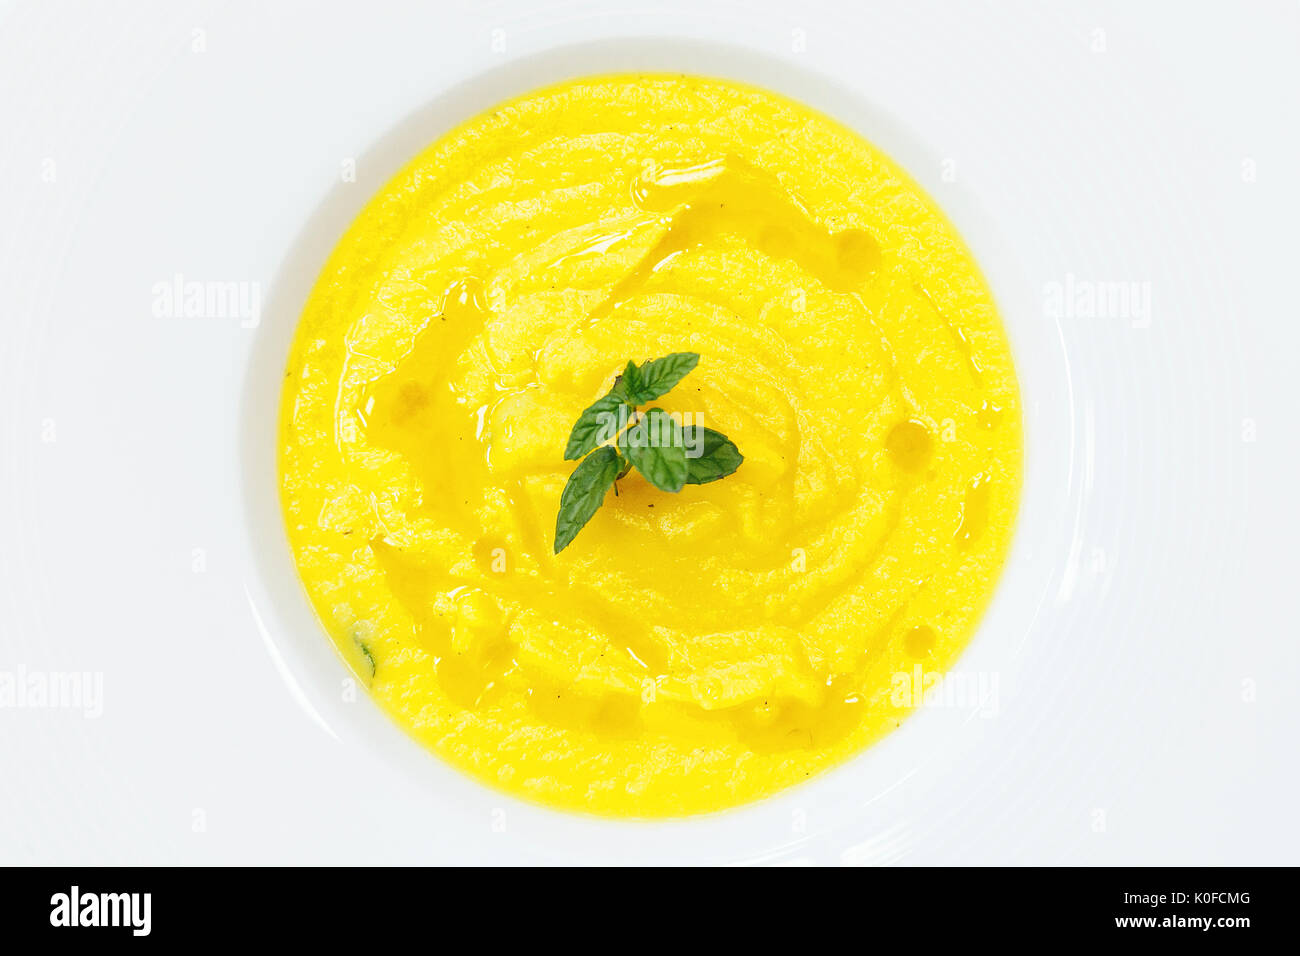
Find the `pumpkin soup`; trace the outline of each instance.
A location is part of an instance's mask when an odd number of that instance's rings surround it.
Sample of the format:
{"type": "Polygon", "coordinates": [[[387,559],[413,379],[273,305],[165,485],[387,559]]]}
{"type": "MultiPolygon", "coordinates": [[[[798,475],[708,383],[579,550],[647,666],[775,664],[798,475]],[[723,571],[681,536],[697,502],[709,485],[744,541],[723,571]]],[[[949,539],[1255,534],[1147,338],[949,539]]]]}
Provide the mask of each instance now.
{"type": "Polygon", "coordinates": [[[308,300],[288,363],[280,425],[280,489],[296,565],[323,625],[357,677],[400,725],[448,762],[507,792],[555,806],[618,816],[668,816],[715,810],[770,795],[844,760],[899,724],[916,702],[896,693],[897,675],[947,670],[976,628],[1008,549],[1021,481],[1022,436],[1017,383],[1005,332],[977,267],[952,225],[902,170],[860,136],[796,102],[733,82],[674,75],[620,75],[575,80],[508,102],[444,135],[379,191],[338,244],[308,300]],[[574,424],[634,362],[694,353],[699,364],[653,403],[667,417],[721,432],[737,449],[720,480],[657,486],[605,444],[596,449],[602,484],[579,532],[556,554],[557,511],[576,462],[565,457],[574,424]]]}

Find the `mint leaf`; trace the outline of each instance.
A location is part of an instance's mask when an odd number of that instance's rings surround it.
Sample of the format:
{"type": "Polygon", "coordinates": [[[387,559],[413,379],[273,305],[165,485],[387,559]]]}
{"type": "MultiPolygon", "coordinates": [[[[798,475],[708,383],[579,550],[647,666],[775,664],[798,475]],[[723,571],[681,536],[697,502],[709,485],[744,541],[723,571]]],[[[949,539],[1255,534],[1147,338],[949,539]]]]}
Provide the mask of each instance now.
{"type": "Polygon", "coordinates": [[[701,426],[692,426],[683,430],[688,452],[696,447],[701,448],[701,455],[693,458],[688,456],[686,484],[702,484],[714,481],[734,473],[744,460],[736,445],[720,432],[701,426]]]}
{"type": "Polygon", "coordinates": [[[619,396],[630,405],[634,406],[644,401],[634,398],[639,394],[641,387],[641,377],[639,368],[633,361],[629,360],[624,370],[616,379],[608,394],[619,396]]]}
{"type": "Polygon", "coordinates": [[[720,432],[697,425],[684,430],[675,418],[656,406],[641,416],[635,409],[668,392],[696,367],[701,357],[694,352],[678,352],[639,365],[630,360],[607,393],[583,411],[572,429],[564,452],[567,460],[582,459],[571,475],[562,492],[554,539],[555,554],[567,547],[604,502],[611,486],[618,495],[618,481],[634,467],[655,487],[673,494],[688,484],[705,484],[733,474],[744,460],[735,444],[720,432]],[[628,414],[634,417],[628,428],[628,414]]]}
{"type": "Polygon", "coordinates": [[[554,553],[558,554],[568,545],[591,518],[603,502],[622,465],[618,451],[610,446],[603,446],[585,457],[570,476],[562,493],[554,540],[554,553]]]}
{"type": "Polygon", "coordinates": [[[619,437],[619,449],[633,466],[654,486],[668,492],[678,492],[686,482],[687,472],[686,450],[683,441],[682,429],[675,420],[660,408],[652,408],[639,421],[619,437]]]}
{"type": "Polygon", "coordinates": [[[636,373],[629,382],[628,372],[624,373],[622,385],[631,405],[641,405],[658,398],[673,388],[690,372],[696,367],[700,359],[699,353],[679,352],[643,363],[638,369],[629,361],[629,369],[636,369],[636,373]]]}
{"type": "Polygon", "coordinates": [[[571,430],[564,454],[565,460],[575,460],[581,458],[597,446],[613,438],[617,432],[621,408],[627,403],[612,389],[610,392],[585,409],[571,430]]]}

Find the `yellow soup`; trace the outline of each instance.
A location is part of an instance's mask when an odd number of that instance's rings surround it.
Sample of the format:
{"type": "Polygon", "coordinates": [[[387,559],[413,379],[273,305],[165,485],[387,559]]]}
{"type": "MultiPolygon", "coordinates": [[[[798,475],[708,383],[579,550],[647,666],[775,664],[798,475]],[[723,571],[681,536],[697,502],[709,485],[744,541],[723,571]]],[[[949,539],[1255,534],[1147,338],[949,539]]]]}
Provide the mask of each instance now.
{"type": "Polygon", "coordinates": [[[671,75],[621,75],[581,79],[524,96],[462,125],[431,145],[374,197],[334,250],[306,306],[288,365],[280,433],[281,491],[293,553],[320,620],[362,683],[405,729],[450,763],[515,795],[566,808],[623,816],[665,816],[715,810],[769,795],[836,764],[898,725],[969,639],[1002,567],[1016,512],[1023,452],[1019,397],[1010,351],[988,288],[954,228],[898,166],[856,134],[793,101],[728,81],[671,75]],[[575,463],[562,458],[570,427],[627,364],[682,351],[699,352],[699,367],[656,404],[726,433],[745,456],[734,475],[670,495],[629,473],[567,550],[552,554],[558,499],[575,463]]]}

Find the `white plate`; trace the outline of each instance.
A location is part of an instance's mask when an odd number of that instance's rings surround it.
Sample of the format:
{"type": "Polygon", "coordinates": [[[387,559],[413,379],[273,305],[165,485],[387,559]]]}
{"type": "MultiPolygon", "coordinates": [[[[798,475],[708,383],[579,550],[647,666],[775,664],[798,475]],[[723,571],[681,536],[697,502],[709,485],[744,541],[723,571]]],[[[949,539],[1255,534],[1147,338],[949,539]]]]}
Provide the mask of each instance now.
{"type": "Polygon", "coordinates": [[[1293,392],[1285,374],[1299,346],[1294,305],[1278,291],[1296,253],[1296,88],[1284,37],[1298,15],[1269,5],[1242,15],[1243,26],[1134,11],[1010,4],[976,12],[959,5],[862,11],[856,5],[700,4],[509,4],[351,8],[277,4],[269,11],[158,2],[134,5],[131,24],[100,11],[17,4],[0,21],[0,289],[4,444],[0,678],[79,674],[63,707],[0,705],[0,765],[19,771],[0,793],[0,862],[780,861],[785,862],[1295,862],[1298,838],[1290,819],[1295,721],[1285,697],[1297,674],[1296,628],[1285,598],[1297,568],[1293,392]],[[731,76],[790,94],[852,125],[904,164],[955,220],[989,277],[1013,338],[1027,407],[1028,480],[1013,554],[993,607],[958,669],[985,692],[982,703],[924,709],[878,746],[816,781],[753,807],[685,822],[632,824],[583,818],[524,805],[469,781],[414,745],[366,699],[344,700],[345,671],[309,613],[289,560],[274,494],[273,428],[281,366],[305,293],[341,230],[390,173],[451,125],[502,98],[568,75],[622,69],[671,69],[731,76]],[[188,319],[166,297],[180,281],[234,282],[256,309],[188,319]],[[1125,292],[1133,295],[1088,310],[1086,295],[1125,292]],[[1212,69],[1196,51],[1214,43],[1212,69]]]}

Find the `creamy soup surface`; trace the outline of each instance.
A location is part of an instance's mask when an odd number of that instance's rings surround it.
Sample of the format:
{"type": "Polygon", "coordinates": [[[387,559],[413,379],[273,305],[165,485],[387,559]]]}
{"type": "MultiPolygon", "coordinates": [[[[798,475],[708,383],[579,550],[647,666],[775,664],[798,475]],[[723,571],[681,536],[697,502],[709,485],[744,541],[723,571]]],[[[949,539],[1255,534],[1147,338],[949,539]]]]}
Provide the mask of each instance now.
{"type": "Polygon", "coordinates": [[[618,816],[670,816],[716,810],[769,795],[831,767],[899,725],[956,659],[986,606],[1009,547],[1023,467],[1020,399],[1008,341],[979,270],[952,225],[901,169],[856,133],[791,100],[732,82],[676,75],[618,75],[582,79],[529,94],[483,114],[435,141],[376,195],[335,248],[306,306],[287,367],[280,424],[280,485],[290,542],[307,594],[340,654],[394,720],[449,763],[502,790],[554,806],[618,816]],[[575,463],[562,457],[570,427],[627,364],[682,351],[699,352],[699,367],[656,404],[726,433],[745,456],[734,475],[670,495],[629,473],[568,548],[552,553],[558,500],[575,463]]]}

